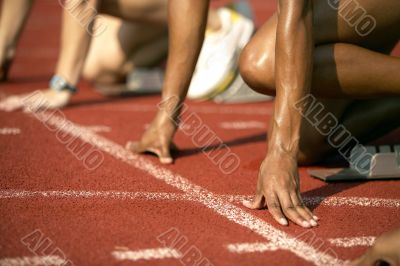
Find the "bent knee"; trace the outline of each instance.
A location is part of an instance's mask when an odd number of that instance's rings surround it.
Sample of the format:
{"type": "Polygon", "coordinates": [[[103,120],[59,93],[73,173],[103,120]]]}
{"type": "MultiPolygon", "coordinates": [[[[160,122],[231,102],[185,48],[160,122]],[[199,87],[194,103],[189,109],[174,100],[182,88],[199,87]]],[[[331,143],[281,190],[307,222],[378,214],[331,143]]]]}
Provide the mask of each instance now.
{"type": "Polygon", "coordinates": [[[314,164],[318,162],[320,158],[319,155],[319,153],[314,150],[304,149],[300,149],[298,155],[297,159],[300,166],[309,166],[314,164]]]}
{"type": "Polygon", "coordinates": [[[117,84],[122,83],[126,81],[126,73],[122,71],[118,70],[113,70],[102,68],[97,65],[91,64],[86,64],[84,68],[82,73],[82,77],[86,80],[91,83],[100,84],[117,84]]]}
{"type": "Polygon", "coordinates": [[[240,73],[244,81],[254,90],[259,93],[275,96],[275,85],[274,72],[272,64],[269,60],[264,58],[260,58],[254,51],[250,46],[246,46],[246,47],[241,54],[240,59],[239,65],[240,73]]]}
{"type": "Polygon", "coordinates": [[[92,83],[96,82],[96,81],[100,76],[101,75],[100,72],[101,72],[99,68],[93,65],[85,64],[85,65],[82,71],[82,77],[86,80],[92,83]]]}
{"type": "Polygon", "coordinates": [[[324,140],[324,138],[320,138],[317,136],[311,137],[309,136],[305,137],[304,134],[300,140],[300,146],[298,156],[298,164],[304,166],[309,166],[317,163],[321,161],[326,154],[331,150],[329,146],[324,140]]]}

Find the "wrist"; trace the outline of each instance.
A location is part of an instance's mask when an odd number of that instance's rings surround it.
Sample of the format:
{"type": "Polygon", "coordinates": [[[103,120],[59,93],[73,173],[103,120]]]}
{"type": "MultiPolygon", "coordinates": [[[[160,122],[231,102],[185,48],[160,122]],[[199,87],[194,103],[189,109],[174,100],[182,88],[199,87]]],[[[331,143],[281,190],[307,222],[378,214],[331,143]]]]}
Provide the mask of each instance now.
{"type": "Polygon", "coordinates": [[[268,140],[268,153],[280,155],[285,155],[293,157],[297,157],[297,156],[299,149],[299,137],[291,135],[287,135],[286,132],[278,132],[277,130],[273,130],[272,134],[268,140]]]}
{"type": "Polygon", "coordinates": [[[292,154],[282,153],[272,153],[268,152],[262,163],[262,165],[264,165],[270,167],[273,165],[279,168],[285,168],[289,166],[293,167],[297,167],[297,156],[293,156],[292,154]]]}
{"type": "Polygon", "coordinates": [[[51,90],[58,92],[67,92],[71,94],[73,94],[77,92],[78,90],[78,88],[74,85],[68,82],[66,79],[59,75],[54,75],[51,79],[49,83],[49,86],[51,90]]]}
{"type": "Polygon", "coordinates": [[[154,122],[159,126],[163,126],[174,127],[175,129],[179,127],[179,119],[176,118],[171,114],[163,110],[159,110],[157,114],[156,115],[154,122]]]}
{"type": "Polygon", "coordinates": [[[269,144],[268,147],[267,157],[281,157],[283,156],[293,158],[297,158],[298,150],[292,147],[293,148],[288,148],[278,144],[269,144]]]}
{"type": "Polygon", "coordinates": [[[176,124],[179,125],[179,118],[183,107],[183,101],[180,97],[173,95],[171,96],[164,96],[162,101],[158,104],[158,116],[163,120],[167,120],[167,119],[176,124]]]}

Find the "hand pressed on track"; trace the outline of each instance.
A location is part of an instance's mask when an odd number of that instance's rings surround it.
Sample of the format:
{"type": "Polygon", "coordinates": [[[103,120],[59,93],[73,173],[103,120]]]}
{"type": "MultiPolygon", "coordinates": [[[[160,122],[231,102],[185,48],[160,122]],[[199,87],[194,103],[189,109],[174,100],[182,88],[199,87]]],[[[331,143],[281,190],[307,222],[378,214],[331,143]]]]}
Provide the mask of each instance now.
{"type": "Polygon", "coordinates": [[[49,89],[45,90],[42,90],[27,94],[12,96],[7,97],[0,102],[0,110],[8,112],[16,111],[21,109],[28,112],[31,111],[37,111],[47,109],[52,109],[61,108],[67,105],[71,97],[71,92],[67,91],[56,91],[49,89]]]}
{"type": "Polygon", "coordinates": [[[145,132],[142,137],[140,141],[131,141],[127,143],[126,148],[134,153],[140,153],[149,152],[155,154],[159,159],[162,164],[169,164],[173,163],[173,159],[171,155],[171,150],[177,149],[172,140],[176,131],[177,127],[173,120],[168,117],[164,114],[158,114],[150,126],[145,132]]]}
{"type": "Polygon", "coordinates": [[[299,178],[296,158],[294,158],[290,155],[282,154],[275,154],[273,155],[268,155],[262,163],[260,168],[256,193],[255,198],[251,201],[246,201],[242,203],[247,207],[253,209],[261,209],[267,207],[269,211],[275,220],[282,225],[288,225],[288,219],[300,226],[307,228],[317,226],[317,222],[318,218],[305,206],[301,198],[299,186],[299,178]]]}

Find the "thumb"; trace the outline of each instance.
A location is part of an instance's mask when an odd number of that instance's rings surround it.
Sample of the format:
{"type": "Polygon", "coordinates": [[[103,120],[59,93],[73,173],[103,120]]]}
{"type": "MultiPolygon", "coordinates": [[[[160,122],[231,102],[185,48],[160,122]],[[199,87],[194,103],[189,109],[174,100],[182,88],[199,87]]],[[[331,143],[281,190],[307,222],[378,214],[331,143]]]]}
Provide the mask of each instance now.
{"type": "Polygon", "coordinates": [[[170,153],[169,145],[163,145],[163,147],[161,147],[161,150],[159,156],[160,162],[163,164],[169,164],[173,163],[173,159],[170,153]]]}
{"type": "Polygon", "coordinates": [[[264,207],[264,203],[265,201],[264,196],[260,193],[257,192],[257,193],[253,200],[249,201],[245,200],[241,203],[246,207],[252,209],[260,209],[264,207]]]}
{"type": "Polygon", "coordinates": [[[126,145],[126,149],[127,149],[134,153],[141,153],[145,151],[145,150],[141,144],[141,142],[135,141],[129,141],[126,145]]]}
{"type": "Polygon", "coordinates": [[[11,96],[7,98],[6,98],[1,101],[0,102],[0,110],[7,112],[11,112],[21,108],[22,106],[22,102],[20,98],[16,96],[11,96]]]}

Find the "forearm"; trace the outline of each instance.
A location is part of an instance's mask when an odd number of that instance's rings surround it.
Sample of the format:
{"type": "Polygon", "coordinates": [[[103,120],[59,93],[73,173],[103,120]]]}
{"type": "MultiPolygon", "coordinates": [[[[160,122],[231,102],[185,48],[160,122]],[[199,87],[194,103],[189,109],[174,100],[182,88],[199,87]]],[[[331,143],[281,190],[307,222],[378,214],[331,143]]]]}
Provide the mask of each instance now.
{"type": "MultiPolygon", "coordinates": [[[[207,20],[208,6],[209,0],[192,1],[182,0],[170,0],[168,8],[169,16],[169,53],[166,73],[162,96],[163,100],[174,99],[176,106],[180,105],[186,97],[187,92],[198,58],[203,42],[207,20]]],[[[172,114],[175,116],[179,114],[172,114]]]]}
{"type": "Polygon", "coordinates": [[[76,1],[66,1],[63,7],[62,33],[61,36],[61,45],[58,63],[57,65],[56,74],[61,76],[69,82],[70,84],[75,85],[78,83],[89,48],[92,36],[91,33],[93,26],[93,16],[95,15],[97,6],[97,0],[93,0],[87,1],[80,0],[76,1]]]}
{"type": "Polygon", "coordinates": [[[6,49],[13,48],[15,47],[21,32],[31,9],[32,4],[34,0],[14,0],[10,1],[4,0],[2,4],[2,10],[0,18],[0,47],[4,47],[6,49]]]}
{"type": "Polygon", "coordinates": [[[300,113],[295,107],[296,102],[305,96],[310,90],[312,75],[312,57],[313,47],[312,24],[312,12],[311,1],[305,0],[280,0],[279,13],[277,30],[276,51],[276,93],[275,110],[272,125],[272,130],[269,141],[269,153],[288,154],[293,157],[297,157],[300,134],[300,130],[302,118],[300,113]]]}

